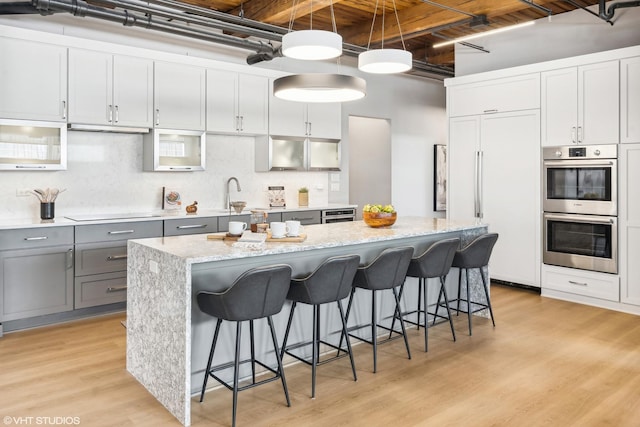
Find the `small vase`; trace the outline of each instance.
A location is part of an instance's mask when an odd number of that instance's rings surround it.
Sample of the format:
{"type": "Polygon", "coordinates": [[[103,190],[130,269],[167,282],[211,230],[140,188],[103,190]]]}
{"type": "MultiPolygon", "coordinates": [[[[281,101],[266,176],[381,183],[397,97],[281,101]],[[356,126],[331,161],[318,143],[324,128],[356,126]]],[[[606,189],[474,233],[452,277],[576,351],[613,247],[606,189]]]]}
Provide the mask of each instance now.
{"type": "Polygon", "coordinates": [[[298,195],[298,205],[302,207],[307,207],[308,205],[308,192],[306,193],[299,192],[298,195]]]}
{"type": "Polygon", "coordinates": [[[55,214],[55,205],[52,201],[48,203],[41,203],[40,208],[40,216],[42,220],[46,220],[53,219],[55,214]]]}

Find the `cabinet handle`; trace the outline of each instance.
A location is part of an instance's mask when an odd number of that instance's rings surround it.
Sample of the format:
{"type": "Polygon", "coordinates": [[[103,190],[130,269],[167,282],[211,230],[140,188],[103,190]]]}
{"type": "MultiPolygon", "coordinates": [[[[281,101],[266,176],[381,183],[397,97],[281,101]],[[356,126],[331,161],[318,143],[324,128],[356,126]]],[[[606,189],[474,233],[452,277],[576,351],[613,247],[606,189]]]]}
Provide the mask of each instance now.
{"type": "Polygon", "coordinates": [[[73,268],[73,249],[69,249],[67,253],[67,269],[69,269],[73,268]]]}
{"type": "Polygon", "coordinates": [[[112,255],[107,257],[107,261],[115,261],[125,259],[127,259],[128,256],[126,254],[124,255],[112,255]]]}
{"type": "Polygon", "coordinates": [[[588,283],[578,282],[569,280],[569,283],[575,285],[584,286],[588,286],[588,283]]]}
{"type": "Polygon", "coordinates": [[[582,143],[583,138],[582,133],[582,126],[578,126],[578,128],[577,139],[578,143],[582,143]]]}
{"type": "Polygon", "coordinates": [[[576,127],[574,126],[571,131],[571,138],[573,143],[576,143],[576,127]]]}
{"type": "Polygon", "coordinates": [[[115,123],[118,123],[119,121],[119,108],[116,104],[115,109],[115,123]]]}
{"type": "Polygon", "coordinates": [[[113,122],[113,105],[109,105],[108,107],[109,111],[108,116],[108,122],[111,123],[113,122]]]}
{"type": "Polygon", "coordinates": [[[111,293],[125,291],[127,290],[127,286],[122,286],[124,287],[110,287],[106,289],[107,294],[108,293],[111,293]]]}
{"type": "Polygon", "coordinates": [[[30,166],[20,165],[16,165],[16,168],[19,169],[44,169],[47,167],[45,166],[30,166]]]}
{"type": "Polygon", "coordinates": [[[157,125],[161,124],[159,122],[159,109],[156,109],[156,125],[157,125]]]}
{"type": "Polygon", "coordinates": [[[169,167],[170,170],[190,170],[193,168],[189,167],[169,167]]]}
{"type": "Polygon", "coordinates": [[[27,241],[34,241],[45,240],[49,238],[46,236],[40,236],[38,237],[25,237],[24,240],[27,241]]]}
{"type": "Polygon", "coordinates": [[[67,113],[66,102],[64,99],[62,102],[62,107],[63,111],[62,115],[62,119],[67,119],[67,113]]]}
{"type": "Polygon", "coordinates": [[[122,230],[120,231],[109,231],[108,234],[111,235],[128,234],[134,233],[134,230],[122,230]]]}
{"type": "Polygon", "coordinates": [[[178,226],[175,228],[180,229],[190,229],[201,228],[205,228],[208,226],[205,224],[198,224],[194,225],[188,225],[178,226]]]}
{"type": "Polygon", "coordinates": [[[292,220],[303,221],[312,220],[315,218],[311,217],[292,217],[292,220]]]}
{"type": "Polygon", "coordinates": [[[239,116],[240,118],[240,129],[238,130],[243,131],[243,116],[239,116]]]}
{"type": "Polygon", "coordinates": [[[487,109],[489,110],[484,110],[484,114],[493,114],[498,112],[498,109],[487,109]]]}

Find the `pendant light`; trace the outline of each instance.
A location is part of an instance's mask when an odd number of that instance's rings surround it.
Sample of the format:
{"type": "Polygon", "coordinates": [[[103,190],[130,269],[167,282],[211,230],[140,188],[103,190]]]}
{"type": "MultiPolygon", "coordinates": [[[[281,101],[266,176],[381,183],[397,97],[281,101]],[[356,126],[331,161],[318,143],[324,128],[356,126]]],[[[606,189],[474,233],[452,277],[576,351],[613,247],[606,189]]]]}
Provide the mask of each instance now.
{"type": "Polygon", "coordinates": [[[332,0],[330,4],[331,15],[333,26],[333,31],[319,30],[313,30],[313,1],[310,2],[310,30],[293,31],[293,23],[295,16],[295,12],[297,8],[298,0],[294,0],[293,3],[289,25],[289,32],[282,37],[282,44],[281,49],[284,56],[291,58],[305,60],[321,60],[335,58],[342,54],[342,37],[337,33],[332,0]]]}
{"type": "Polygon", "coordinates": [[[367,51],[360,53],[358,57],[358,68],[364,72],[378,74],[387,74],[404,72],[412,69],[412,54],[406,50],[399,21],[395,0],[392,0],[394,11],[403,48],[404,49],[384,49],[385,9],[386,0],[383,0],[382,15],[382,26],[381,49],[369,49],[373,33],[378,7],[378,0],[376,0],[376,4],[368,43],[367,47],[367,51]]]}
{"type": "MultiPolygon", "coordinates": [[[[362,78],[342,74],[308,73],[289,75],[275,79],[273,83],[274,96],[281,99],[292,101],[314,103],[345,102],[363,98],[366,94],[366,82],[362,78]]],[[[330,4],[333,32],[316,30],[291,31],[296,7],[298,0],[294,0],[289,28],[290,32],[283,36],[281,48],[284,56],[297,59],[310,60],[318,60],[339,57],[342,53],[342,37],[337,34],[332,0],[330,4]]],[[[311,27],[313,22],[312,18],[313,6],[311,0],[311,27]]]]}

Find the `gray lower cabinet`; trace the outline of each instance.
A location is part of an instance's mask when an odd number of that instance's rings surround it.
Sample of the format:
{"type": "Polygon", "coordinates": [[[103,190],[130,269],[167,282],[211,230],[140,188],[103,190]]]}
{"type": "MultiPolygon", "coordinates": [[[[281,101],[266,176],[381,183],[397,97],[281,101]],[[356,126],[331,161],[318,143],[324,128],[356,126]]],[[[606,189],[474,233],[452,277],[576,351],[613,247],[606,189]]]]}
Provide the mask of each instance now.
{"type": "Polygon", "coordinates": [[[73,278],[74,264],[73,227],[52,227],[48,228],[23,229],[0,231],[0,321],[9,321],[73,310],[73,278]]]}
{"type": "Polygon", "coordinates": [[[302,211],[282,212],[282,221],[295,220],[300,221],[301,225],[321,224],[321,211],[311,210],[306,211],[302,211]]]}
{"type": "Polygon", "coordinates": [[[207,233],[212,233],[218,231],[218,217],[195,217],[192,218],[164,220],[164,236],[170,236],[183,235],[207,233]]]}
{"type": "Polygon", "coordinates": [[[129,222],[76,226],[75,236],[76,246],[75,281],[74,279],[75,295],[74,307],[78,309],[126,301],[127,277],[127,240],[162,236],[163,230],[163,222],[159,220],[144,222],[129,222]]]}

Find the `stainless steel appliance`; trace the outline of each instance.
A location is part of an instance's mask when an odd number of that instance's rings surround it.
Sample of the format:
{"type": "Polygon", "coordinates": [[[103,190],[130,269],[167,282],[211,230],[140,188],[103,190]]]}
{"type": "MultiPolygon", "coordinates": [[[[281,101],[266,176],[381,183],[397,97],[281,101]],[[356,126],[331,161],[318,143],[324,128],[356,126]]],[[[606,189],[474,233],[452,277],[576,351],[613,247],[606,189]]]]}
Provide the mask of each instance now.
{"type": "Polygon", "coordinates": [[[344,208],[340,209],[324,210],[321,213],[321,223],[325,224],[327,223],[346,222],[355,220],[356,210],[355,208],[344,208]]]}
{"type": "Polygon", "coordinates": [[[548,212],[558,212],[613,216],[617,216],[617,145],[599,145],[590,146],[547,147],[543,149],[543,211],[548,212]]]}
{"type": "Polygon", "coordinates": [[[543,252],[543,263],[548,264],[617,274],[617,218],[613,216],[608,216],[554,213],[544,213],[543,218],[544,247],[543,252]]]}

